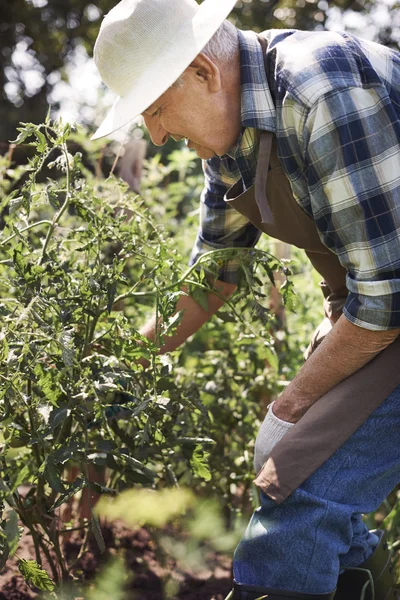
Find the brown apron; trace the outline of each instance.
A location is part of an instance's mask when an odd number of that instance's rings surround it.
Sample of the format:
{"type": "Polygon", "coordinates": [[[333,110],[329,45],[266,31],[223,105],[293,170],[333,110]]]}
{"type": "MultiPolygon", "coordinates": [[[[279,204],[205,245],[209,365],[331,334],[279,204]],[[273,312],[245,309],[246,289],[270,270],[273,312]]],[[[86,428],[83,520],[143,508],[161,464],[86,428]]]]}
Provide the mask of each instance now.
{"type": "MultiPolygon", "coordinates": [[[[400,336],[392,344],[361,369],[328,392],[316,402],[274,448],[254,482],[279,505],[318,468],[353,434],[400,383],[400,336]]],[[[225,201],[236,210],[245,216],[259,229],[270,236],[303,249],[315,268],[324,278],[323,286],[325,315],[334,323],[339,318],[348,293],[345,281],[346,271],[335,254],[321,242],[315,223],[294,199],[289,181],[280,164],[276,149],[276,140],[271,132],[261,132],[255,186],[244,192],[240,180],[226,194],[225,201]]],[[[259,37],[264,50],[265,40],[259,37]]]]}

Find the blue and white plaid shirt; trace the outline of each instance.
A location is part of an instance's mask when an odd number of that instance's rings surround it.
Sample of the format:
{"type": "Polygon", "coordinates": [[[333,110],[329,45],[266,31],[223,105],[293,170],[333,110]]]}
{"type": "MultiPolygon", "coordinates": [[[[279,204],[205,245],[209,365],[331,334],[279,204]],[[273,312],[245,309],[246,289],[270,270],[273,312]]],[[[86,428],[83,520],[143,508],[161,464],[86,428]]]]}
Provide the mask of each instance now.
{"type": "MultiPolygon", "coordinates": [[[[255,33],[239,31],[241,75],[241,107],[242,133],[235,148],[227,155],[204,161],[205,185],[201,199],[200,227],[190,261],[192,265],[204,252],[225,247],[253,247],[257,242],[261,232],[222,199],[230,186],[242,178],[245,190],[254,184],[259,143],[260,129],[276,133],[279,159],[290,182],[295,199],[315,221],[323,243],[335,253],[347,271],[348,298],[344,310],[346,317],[355,324],[371,330],[383,330],[400,327],[400,54],[385,47],[344,33],[330,32],[307,32],[292,30],[270,30],[262,34],[268,41],[267,60],[270,78],[267,84],[262,50],[255,33]]],[[[224,281],[236,283],[238,262],[231,259],[225,263],[219,276],[224,281]]]]}

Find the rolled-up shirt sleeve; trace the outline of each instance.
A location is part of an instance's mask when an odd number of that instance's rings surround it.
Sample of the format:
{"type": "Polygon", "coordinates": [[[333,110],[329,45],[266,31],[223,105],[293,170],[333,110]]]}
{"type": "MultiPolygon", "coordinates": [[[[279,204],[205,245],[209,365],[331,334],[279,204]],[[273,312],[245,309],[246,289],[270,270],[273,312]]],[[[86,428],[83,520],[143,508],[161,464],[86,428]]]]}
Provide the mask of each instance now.
{"type": "Polygon", "coordinates": [[[400,122],[395,103],[383,86],[378,85],[368,88],[358,87],[335,90],[321,96],[308,112],[307,117],[297,124],[301,129],[298,133],[302,145],[304,162],[303,171],[309,195],[309,210],[316,223],[322,240],[338,257],[341,263],[347,270],[347,286],[349,293],[344,309],[345,317],[356,325],[372,330],[386,330],[400,327],[400,122]]]}
{"type": "MultiPolygon", "coordinates": [[[[189,265],[194,265],[202,255],[213,250],[219,250],[227,248],[251,248],[256,244],[260,236],[260,231],[242,215],[224,201],[224,196],[228,190],[238,179],[238,172],[233,168],[230,172],[224,164],[222,159],[216,157],[207,161],[203,161],[203,167],[205,183],[200,200],[200,221],[199,228],[190,259],[189,265]]],[[[219,267],[218,279],[235,285],[238,281],[238,272],[240,265],[240,258],[233,256],[227,259],[215,256],[213,260],[217,262],[219,267]]]]}

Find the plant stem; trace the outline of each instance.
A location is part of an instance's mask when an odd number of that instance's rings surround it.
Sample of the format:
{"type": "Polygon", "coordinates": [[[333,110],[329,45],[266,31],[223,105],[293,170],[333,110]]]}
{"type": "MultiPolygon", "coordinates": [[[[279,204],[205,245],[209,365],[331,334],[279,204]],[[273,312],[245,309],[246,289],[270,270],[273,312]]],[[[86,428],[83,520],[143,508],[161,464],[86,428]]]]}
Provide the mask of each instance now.
{"type": "Polygon", "coordinates": [[[40,225],[45,224],[51,225],[52,223],[53,222],[47,220],[43,220],[34,223],[21,229],[17,232],[11,235],[0,243],[0,247],[6,244],[21,233],[22,233],[40,225]]]}
{"type": "Polygon", "coordinates": [[[56,564],[53,559],[41,535],[39,535],[39,544],[47,559],[53,575],[54,581],[54,582],[58,587],[60,583],[60,577],[56,564]]]}
{"type": "Polygon", "coordinates": [[[68,150],[65,143],[62,143],[62,149],[65,157],[66,171],[66,197],[64,202],[62,206],[58,212],[54,217],[48,230],[44,244],[42,250],[41,256],[38,263],[40,265],[44,260],[50,240],[54,231],[62,216],[67,209],[71,200],[71,179],[68,150]]]}
{"type": "Polygon", "coordinates": [[[77,556],[73,561],[68,567],[68,572],[70,572],[79,561],[82,557],[86,550],[90,530],[87,526],[85,533],[84,539],[83,539],[81,547],[77,556]]]}
{"type": "MultiPolygon", "coordinates": [[[[194,265],[193,265],[175,282],[165,287],[154,291],[136,292],[132,292],[133,288],[132,288],[126,293],[119,296],[114,300],[114,304],[123,300],[129,297],[144,297],[158,294],[162,294],[179,286],[187,282],[187,278],[205,262],[211,257],[234,252],[237,254],[238,248],[225,248],[222,250],[213,250],[206,253],[201,256],[194,265]]],[[[259,253],[263,255],[267,254],[279,263],[282,264],[280,260],[269,253],[251,248],[247,253],[252,252],[253,255],[259,253]]],[[[211,287],[208,291],[216,293],[211,287]]],[[[243,254],[243,250],[241,250],[241,255],[243,254]]],[[[100,310],[104,311],[105,307],[100,310]]]]}
{"type": "Polygon", "coordinates": [[[99,318],[100,314],[96,313],[94,317],[92,319],[90,323],[90,328],[87,329],[87,335],[85,341],[84,347],[82,352],[81,359],[86,357],[88,354],[89,347],[91,346],[93,339],[97,323],[98,323],[99,318]]]}

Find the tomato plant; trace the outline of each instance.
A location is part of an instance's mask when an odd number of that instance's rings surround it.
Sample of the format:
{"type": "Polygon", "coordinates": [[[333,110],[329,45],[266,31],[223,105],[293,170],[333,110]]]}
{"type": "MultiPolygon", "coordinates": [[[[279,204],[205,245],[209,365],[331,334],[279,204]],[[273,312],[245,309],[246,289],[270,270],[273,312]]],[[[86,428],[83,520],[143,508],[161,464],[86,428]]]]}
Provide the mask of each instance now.
{"type": "MultiPolygon", "coordinates": [[[[42,125],[22,124],[16,143],[29,143],[36,152],[25,168],[13,171],[2,161],[1,208],[7,210],[1,235],[0,286],[0,416],[2,423],[1,481],[0,496],[4,510],[0,539],[1,565],[17,551],[20,534],[19,520],[29,530],[35,545],[36,562],[19,562],[25,578],[44,590],[69,579],[71,567],[63,553],[62,534],[68,531],[60,516],[60,508],[77,493],[87,493],[90,502],[84,547],[91,531],[102,549],[104,545],[98,519],[93,511],[93,494],[115,495],[132,487],[192,486],[200,494],[216,493],[221,499],[229,523],[245,508],[252,482],[252,443],[261,417],[260,398],[266,391],[279,389],[279,372],[268,302],[268,289],[277,270],[288,274],[287,266],[263,249],[221,249],[204,254],[192,268],[187,266],[188,237],[176,225],[196,198],[202,182],[192,155],[175,153],[166,167],[154,159],[148,162],[142,197],[131,193],[123,181],[112,175],[106,179],[97,179],[83,161],[81,152],[71,153],[68,140],[81,134],[73,126],[47,120],[42,125]],[[222,262],[234,255],[240,265],[241,281],[236,294],[196,339],[169,356],[158,355],[164,338],[174,332],[180,318],[175,306],[185,287],[199,304],[205,303],[209,292],[217,293],[210,282],[217,275],[222,262]],[[160,322],[154,343],[142,336],[138,330],[153,311],[160,322]],[[50,565],[52,582],[48,582],[40,568],[44,555],[50,565]],[[97,467],[106,474],[103,482],[96,481],[92,474],[97,467]],[[54,178],[39,179],[44,168],[54,172],[54,178]],[[146,358],[151,367],[145,372],[140,362],[146,358]],[[67,474],[78,473],[72,482],[67,474]]],[[[291,299],[291,283],[285,285],[286,300],[291,299]]]]}

